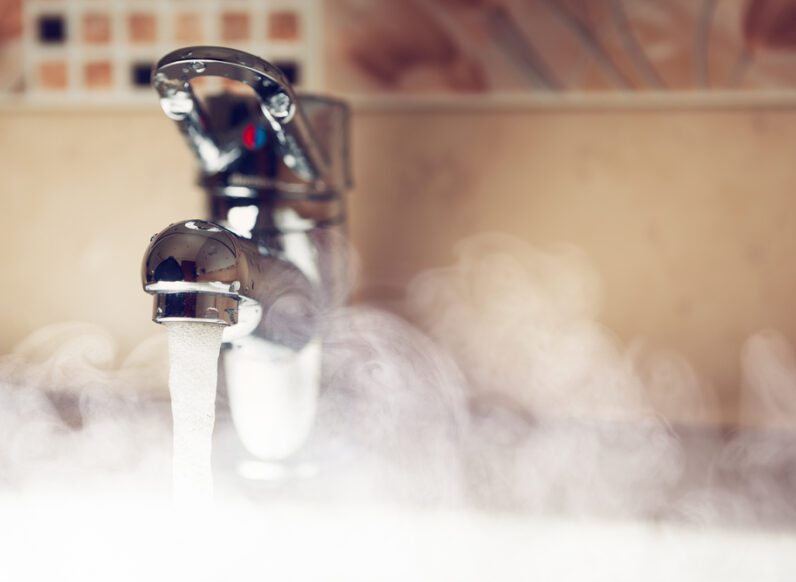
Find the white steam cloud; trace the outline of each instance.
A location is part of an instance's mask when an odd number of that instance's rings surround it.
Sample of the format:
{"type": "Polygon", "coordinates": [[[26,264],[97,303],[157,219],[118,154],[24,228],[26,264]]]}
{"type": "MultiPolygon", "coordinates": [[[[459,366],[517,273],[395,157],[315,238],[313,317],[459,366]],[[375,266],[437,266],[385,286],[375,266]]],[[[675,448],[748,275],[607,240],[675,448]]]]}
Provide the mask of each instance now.
{"type": "Polygon", "coordinates": [[[702,405],[703,395],[694,372],[682,357],[668,353],[647,354],[639,344],[625,349],[613,333],[598,321],[601,291],[599,277],[583,253],[574,248],[559,248],[545,253],[507,235],[493,234],[468,239],[458,245],[458,262],[451,267],[426,272],[415,279],[408,289],[408,303],[434,339],[451,352],[466,372],[475,393],[494,392],[539,414],[633,419],[655,413],[651,395],[665,393],[678,398],[683,408],[702,405]]]}
{"type": "MultiPolygon", "coordinates": [[[[664,550],[681,559],[696,544],[695,530],[666,530],[662,537],[613,525],[587,530],[534,519],[599,516],[719,526],[728,523],[763,527],[796,525],[796,449],[787,430],[796,420],[796,358],[788,341],[772,330],[751,336],[743,349],[742,431],[671,426],[660,411],[678,408],[698,410],[715,405],[715,398],[686,359],[673,351],[650,351],[641,340],[625,345],[598,320],[601,288],[598,274],[583,253],[570,247],[543,251],[504,235],[486,235],[461,242],[456,265],[422,274],[407,289],[407,305],[422,331],[397,316],[362,306],[329,313],[324,341],[324,385],[316,428],[298,463],[314,464],[314,476],[291,476],[278,483],[247,484],[226,476],[217,482],[217,501],[230,510],[197,527],[229,527],[230,539],[214,537],[219,552],[229,552],[228,571],[243,573],[242,564],[258,555],[256,540],[269,540],[289,556],[291,545],[274,542],[268,523],[288,527],[287,541],[305,535],[309,562],[316,551],[334,561],[329,549],[339,546],[310,547],[321,531],[334,538],[334,522],[366,552],[347,579],[369,579],[355,568],[388,559],[368,537],[338,524],[348,518],[391,537],[386,543],[423,557],[426,578],[481,579],[480,557],[511,573],[519,563],[506,549],[526,547],[515,537],[525,535],[542,550],[524,571],[559,579],[638,579],[651,561],[667,572],[664,550]],[[638,558],[626,571],[562,567],[567,559],[542,540],[548,535],[587,555],[604,533],[638,558]],[[465,557],[435,562],[419,545],[459,548],[465,557]],[[411,508],[411,525],[391,508],[411,508]],[[495,513],[515,515],[512,522],[493,521],[495,513]],[[474,511],[488,514],[467,522],[474,511]],[[502,551],[485,550],[499,541],[502,551]]],[[[117,495],[129,505],[164,509],[141,499],[166,499],[170,490],[170,416],[167,398],[167,354],[165,334],[160,333],[120,360],[109,333],[85,324],[61,324],[38,331],[0,361],[0,513],[5,513],[0,540],[35,506],[54,514],[64,493],[117,495]]],[[[790,565],[781,552],[794,538],[772,540],[762,534],[765,548],[748,538],[716,542],[714,567],[742,541],[750,560],[769,560],[756,580],[774,580],[790,565]]],[[[232,467],[224,443],[230,443],[229,419],[221,411],[214,463],[218,474],[232,467]]],[[[378,579],[406,579],[420,571],[397,567],[378,579]]],[[[149,525],[137,515],[126,516],[143,535],[149,525]]],[[[319,565],[307,579],[329,579],[319,565]]],[[[749,564],[736,562],[735,573],[749,564]]]]}

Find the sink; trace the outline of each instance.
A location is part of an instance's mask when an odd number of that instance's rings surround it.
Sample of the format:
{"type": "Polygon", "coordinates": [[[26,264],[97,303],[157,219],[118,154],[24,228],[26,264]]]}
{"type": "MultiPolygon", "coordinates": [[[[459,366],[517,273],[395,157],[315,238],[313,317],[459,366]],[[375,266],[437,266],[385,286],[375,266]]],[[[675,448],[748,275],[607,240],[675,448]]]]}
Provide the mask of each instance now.
{"type": "Polygon", "coordinates": [[[789,579],[796,570],[796,537],[790,532],[724,530],[624,521],[521,517],[473,512],[430,511],[386,506],[303,503],[228,504],[201,513],[178,514],[162,503],[91,497],[76,499],[16,497],[5,494],[0,499],[0,544],[3,549],[3,571],[14,580],[68,579],[112,580],[251,580],[255,579],[368,581],[375,580],[555,580],[560,581],[753,580],[760,582],[789,579]]]}

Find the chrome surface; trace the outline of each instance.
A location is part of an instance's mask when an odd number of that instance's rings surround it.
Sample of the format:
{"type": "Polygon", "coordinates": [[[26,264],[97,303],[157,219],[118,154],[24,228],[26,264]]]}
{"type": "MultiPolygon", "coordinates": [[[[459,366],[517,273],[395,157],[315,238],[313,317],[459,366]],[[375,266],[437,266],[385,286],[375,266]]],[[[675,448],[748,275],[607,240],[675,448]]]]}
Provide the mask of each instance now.
{"type": "Polygon", "coordinates": [[[171,225],[153,237],[145,254],[142,269],[142,283],[144,290],[154,296],[153,321],[158,322],[197,320],[231,326],[224,339],[230,340],[253,333],[294,350],[302,348],[314,335],[317,299],[317,287],[292,263],[217,224],[201,220],[192,220],[171,225]],[[268,314],[267,325],[261,320],[263,312],[268,314]]]}
{"type": "Polygon", "coordinates": [[[250,88],[259,106],[261,127],[272,137],[267,145],[268,150],[276,153],[283,168],[272,171],[274,179],[285,173],[284,178],[276,182],[282,189],[299,194],[314,193],[318,194],[331,193],[338,181],[330,168],[329,153],[325,152],[298,103],[298,99],[289,83],[279,69],[254,55],[222,47],[190,47],[174,51],[161,59],[156,66],[153,77],[153,85],[159,94],[163,111],[175,121],[200,161],[206,179],[217,189],[235,185],[251,189],[246,179],[254,180],[255,189],[268,182],[262,172],[236,171],[252,153],[241,142],[238,132],[223,136],[214,130],[211,116],[196,96],[190,83],[194,78],[216,76],[240,82],[250,88]]]}
{"type": "Polygon", "coordinates": [[[203,321],[225,326],[220,370],[236,429],[247,451],[263,460],[285,459],[299,449],[311,430],[321,383],[324,312],[342,303],[347,294],[344,233],[345,212],[343,193],[350,185],[348,162],[348,108],[341,101],[313,96],[297,96],[278,68],[252,55],[221,47],[189,47],[167,54],[157,65],[152,78],[164,111],[178,126],[199,161],[199,183],[206,192],[210,221],[194,220],[171,225],[152,238],[142,266],[143,288],[154,296],[153,320],[161,324],[171,321],[203,321]],[[247,85],[247,93],[231,92],[197,98],[191,85],[193,78],[217,75],[247,85]]]}
{"type": "Polygon", "coordinates": [[[154,292],[153,321],[160,323],[164,323],[172,321],[189,321],[204,320],[208,323],[212,323],[230,326],[238,323],[238,316],[240,299],[236,297],[213,293],[189,291],[180,291],[178,292],[154,292]]]}

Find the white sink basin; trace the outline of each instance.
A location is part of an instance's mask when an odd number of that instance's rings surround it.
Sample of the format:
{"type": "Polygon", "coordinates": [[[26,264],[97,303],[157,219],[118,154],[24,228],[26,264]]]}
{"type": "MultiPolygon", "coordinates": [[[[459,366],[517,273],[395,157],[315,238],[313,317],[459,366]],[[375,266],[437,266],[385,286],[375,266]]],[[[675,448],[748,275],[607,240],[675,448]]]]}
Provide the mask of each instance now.
{"type": "Polygon", "coordinates": [[[757,531],[726,531],[655,525],[636,522],[609,522],[501,517],[473,513],[423,512],[396,508],[277,503],[260,508],[244,502],[205,511],[178,513],[162,503],[90,497],[80,499],[6,497],[0,498],[0,540],[3,580],[287,580],[396,581],[419,580],[486,581],[490,580],[589,581],[765,581],[792,580],[796,569],[796,537],[792,534],[757,531]]]}

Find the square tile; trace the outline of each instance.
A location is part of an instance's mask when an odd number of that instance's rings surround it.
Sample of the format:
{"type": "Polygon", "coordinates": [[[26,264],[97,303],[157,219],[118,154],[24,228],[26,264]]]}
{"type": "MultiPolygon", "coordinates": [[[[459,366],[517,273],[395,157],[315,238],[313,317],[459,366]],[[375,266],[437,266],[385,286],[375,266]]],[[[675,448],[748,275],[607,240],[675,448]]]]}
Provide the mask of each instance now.
{"type": "Polygon", "coordinates": [[[299,39],[300,33],[300,18],[297,12],[289,10],[272,11],[268,16],[268,38],[272,40],[291,41],[295,41],[299,39]]]}
{"type": "Polygon", "coordinates": [[[154,43],[157,38],[157,22],[154,14],[151,13],[137,12],[128,15],[128,29],[131,42],[139,44],[150,43],[154,43]]]}
{"type": "Polygon", "coordinates": [[[37,23],[37,35],[38,41],[42,44],[62,44],[66,41],[67,35],[67,26],[64,14],[48,14],[39,16],[37,23]]]}
{"type": "Polygon", "coordinates": [[[111,20],[109,14],[103,13],[89,12],[83,15],[82,23],[83,25],[83,41],[89,44],[107,44],[111,38],[111,20]]]}
{"type": "Polygon", "coordinates": [[[149,88],[151,83],[151,73],[154,66],[154,62],[136,62],[131,64],[130,69],[130,83],[135,88],[149,88]]]}
{"type": "Polygon", "coordinates": [[[274,62],[274,65],[281,70],[284,75],[291,84],[301,84],[301,68],[298,62],[291,60],[279,60],[274,62]]]}
{"type": "Polygon", "coordinates": [[[112,63],[108,61],[91,61],[84,64],[84,83],[87,88],[94,89],[106,89],[111,87],[113,83],[113,70],[112,63]]]}
{"type": "Polygon", "coordinates": [[[40,88],[48,90],[63,90],[67,88],[68,84],[68,74],[66,61],[46,61],[39,64],[37,71],[37,83],[40,88]]]}
{"type": "Polygon", "coordinates": [[[203,28],[202,15],[195,13],[179,13],[175,15],[174,25],[175,29],[175,40],[180,43],[187,44],[198,44],[202,43],[204,39],[203,28]]]}
{"type": "Polygon", "coordinates": [[[221,16],[221,39],[228,42],[243,41],[250,39],[250,14],[243,12],[224,12],[221,16]]]}

